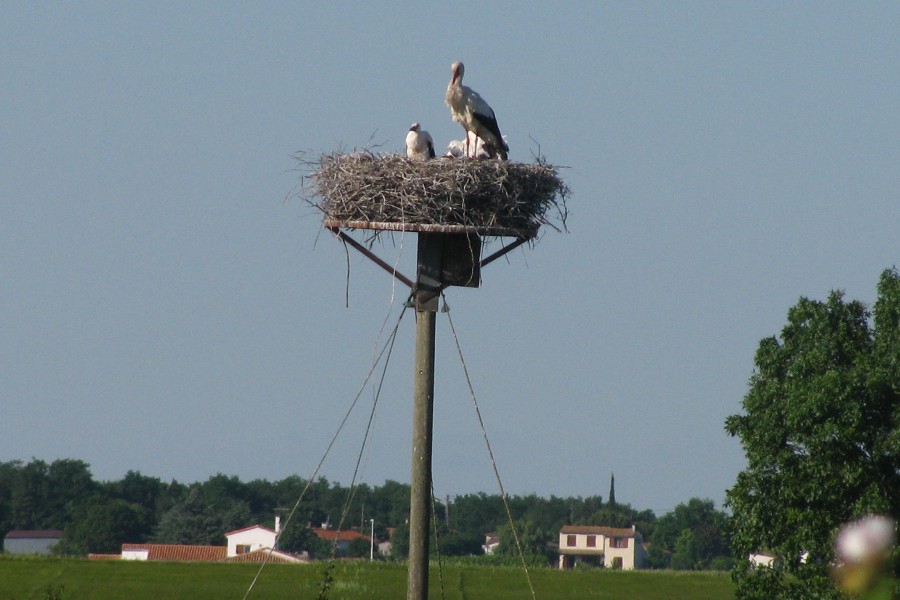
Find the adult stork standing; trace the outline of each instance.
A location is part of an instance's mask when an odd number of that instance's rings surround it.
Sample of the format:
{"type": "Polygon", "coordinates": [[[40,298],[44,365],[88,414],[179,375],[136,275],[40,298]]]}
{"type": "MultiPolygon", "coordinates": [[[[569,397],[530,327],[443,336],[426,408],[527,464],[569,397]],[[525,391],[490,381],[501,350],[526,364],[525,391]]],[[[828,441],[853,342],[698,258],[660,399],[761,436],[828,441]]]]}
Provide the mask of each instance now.
{"type": "Polygon", "coordinates": [[[490,157],[498,153],[501,159],[506,160],[509,149],[500,132],[494,112],[490,106],[477,92],[462,84],[464,73],[464,64],[458,61],[451,64],[452,77],[447,89],[444,102],[449,106],[453,120],[461,124],[467,132],[467,142],[466,156],[470,156],[468,148],[469,139],[468,132],[472,133],[483,140],[490,157]]]}
{"type": "Polygon", "coordinates": [[[414,160],[427,160],[435,157],[433,140],[430,134],[426,131],[421,130],[420,124],[416,122],[412,124],[406,137],[406,149],[407,157],[414,160]]]}

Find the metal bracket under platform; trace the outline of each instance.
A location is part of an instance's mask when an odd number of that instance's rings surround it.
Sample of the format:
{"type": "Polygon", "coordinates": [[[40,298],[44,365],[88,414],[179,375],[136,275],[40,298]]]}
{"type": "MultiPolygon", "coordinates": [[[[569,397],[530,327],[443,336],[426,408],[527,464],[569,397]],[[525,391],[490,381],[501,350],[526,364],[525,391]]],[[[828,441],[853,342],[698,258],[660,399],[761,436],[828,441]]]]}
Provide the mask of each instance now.
{"type": "Polygon", "coordinates": [[[437,311],[437,300],[443,290],[451,286],[478,287],[482,268],[534,238],[536,231],[501,228],[395,223],[350,222],[325,220],[323,225],[343,242],[351,246],[398,280],[410,288],[418,311],[437,311]],[[368,248],[340,229],[343,228],[419,232],[416,281],[414,281],[383,260],[368,248]],[[515,241],[482,259],[476,260],[480,255],[483,237],[516,237],[515,241]]]}

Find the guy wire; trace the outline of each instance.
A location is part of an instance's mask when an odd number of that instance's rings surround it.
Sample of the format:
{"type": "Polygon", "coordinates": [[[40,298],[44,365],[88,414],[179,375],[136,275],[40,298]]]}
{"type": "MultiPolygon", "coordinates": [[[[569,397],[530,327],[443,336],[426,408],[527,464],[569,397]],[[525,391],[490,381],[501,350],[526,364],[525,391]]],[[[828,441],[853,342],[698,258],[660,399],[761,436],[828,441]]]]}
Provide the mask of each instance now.
{"type": "MultiPolygon", "coordinates": [[[[288,526],[304,497],[321,468],[368,384],[378,364],[387,351],[385,363],[378,389],[379,393],[383,382],[389,360],[400,324],[406,311],[404,306],[400,312],[396,323],[387,341],[375,358],[370,369],[352,402],[331,439],[324,453],[293,506],[286,519],[280,531],[276,534],[275,543],[276,548],[279,539],[288,526]]],[[[271,554],[267,554],[242,599],[247,599],[255,586],[264,568],[268,564],[271,554]]],[[[376,395],[366,432],[367,438],[371,425],[377,399],[376,395]]],[[[358,470],[360,461],[358,458],[357,465],[358,470]]],[[[361,458],[363,448],[359,453],[361,458]]],[[[364,438],[363,449],[366,444],[364,438]]],[[[354,480],[357,475],[354,471],[354,480]]]]}
{"type": "Polygon", "coordinates": [[[456,330],[449,312],[447,312],[448,319],[466,380],[476,413],[499,488],[509,523],[530,590],[532,598],[536,600],[535,592],[516,528],[514,522],[504,488],[480,410],[477,399],[464,357],[456,330]]]}

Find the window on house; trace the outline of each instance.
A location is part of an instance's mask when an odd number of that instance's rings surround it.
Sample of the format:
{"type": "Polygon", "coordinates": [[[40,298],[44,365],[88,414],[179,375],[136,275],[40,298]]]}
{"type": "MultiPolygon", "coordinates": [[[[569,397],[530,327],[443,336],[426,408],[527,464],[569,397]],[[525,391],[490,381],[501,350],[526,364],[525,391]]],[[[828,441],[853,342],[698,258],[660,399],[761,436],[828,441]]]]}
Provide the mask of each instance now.
{"type": "Polygon", "coordinates": [[[614,537],[610,539],[610,548],[628,548],[628,538],[614,537]]]}
{"type": "Polygon", "coordinates": [[[587,547],[591,547],[592,548],[596,547],[596,536],[594,535],[588,535],[586,539],[586,543],[587,547]]]}
{"type": "Polygon", "coordinates": [[[236,546],[236,554],[239,555],[245,554],[250,552],[251,547],[252,546],[243,544],[240,544],[236,546]]]}
{"type": "Polygon", "coordinates": [[[566,546],[572,547],[576,546],[576,535],[570,535],[572,534],[568,535],[567,536],[566,546]]]}

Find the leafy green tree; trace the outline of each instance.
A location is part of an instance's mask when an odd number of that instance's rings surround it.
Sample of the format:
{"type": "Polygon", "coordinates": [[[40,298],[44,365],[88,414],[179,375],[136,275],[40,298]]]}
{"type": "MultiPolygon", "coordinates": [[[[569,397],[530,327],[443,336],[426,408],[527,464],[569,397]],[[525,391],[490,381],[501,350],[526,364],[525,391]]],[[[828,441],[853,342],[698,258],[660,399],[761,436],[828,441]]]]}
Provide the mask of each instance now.
{"type": "Polygon", "coordinates": [[[656,548],[664,554],[654,553],[651,562],[654,567],[658,568],[668,566],[681,569],[687,567],[674,565],[677,542],[686,530],[691,532],[691,542],[694,548],[692,558],[694,562],[688,569],[705,569],[711,565],[714,559],[729,556],[730,550],[727,535],[728,517],[726,513],[715,509],[714,501],[708,499],[692,498],[688,502],[677,505],[674,510],[657,519],[652,535],[649,539],[652,548],[656,548]],[[665,560],[660,564],[659,559],[665,559],[665,553],[670,553],[673,564],[667,565],[665,560]]]}
{"type": "Polygon", "coordinates": [[[694,532],[687,528],[682,530],[675,542],[670,565],[672,569],[679,570],[694,570],[700,568],[700,554],[697,541],[695,537],[694,532]]]}
{"type": "Polygon", "coordinates": [[[490,495],[483,493],[469,494],[455,497],[451,505],[450,514],[450,528],[467,534],[481,536],[490,531],[494,531],[500,524],[505,523],[508,519],[501,495],[490,495]]]}
{"type": "Polygon", "coordinates": [[[441,525],[439,533],[440,553],[444,556],[474,556],[483,554],[483,549],[484,535],[480,536],[447,530],[445,526],[441,525]]]}
{"type": "Polygon", "coordinates": [[[220,473],[211,477],[200,485],[204,499],[211,507],[222,508],[227,507],[236,501],[246,503],[249,510],[248,499],[251,495],[249,488],[236,476],[227,476],[220,473]]]}
{"type": "Polygon", "coordinates": [[[549,543],[557,538],[558,531],[547,532],[531,521],[518,521],[516,525],[515,536],[511,527],[507,524],[498,528],[499,544],[494,553],[500,556],[519,556],[521,547],[521,552],[531,564],[549,564],[553,553],[550,548],[549,543]],[[518,537],[518,547],[515,541],[518,537]]]}
{"type": "Polygon", "coordinates": [[[10,520],[13,527],[19,529],[31,529],[56,528],[57,522],[53,517],[47,501],[47,474],[48,466],[45,461],[35,459],[19,468],[17,475],[12,481],[12,488],[10,492],[10,520]]]}
{"type": "Polygon", "coordinates": [[[245,489],[245,498],[251,512],[255,520],[262,521],[268,521],[273,519],[274,511],[277,508],[291,507],[293,503],[278,504],[274,484],[264,479],[255,479],[247,483],[245,489]]]}
{"type": "Polygon", "coordinates": [[[5,499],[6,520],[9,526],[20,529],[63,529],[79,505],[85,502],[99,489],[93,480],[87,463],[77,460],[67,459],[57,460],[49,464],[42,460],[34,459],[25,465],[18,461],[8,464],[3,477],[9,487],[0,493],[0,499],[5,499]]]}
{"type": "Polygon", "coordinates": [[[65,527],[62,539],[55,549],[57,554],[116,553],[120,551],[123,543],[139,543],[145,541],[151,530],[152,514],[142,506],[119,499],[112,499],[97,494],[74,511],[72,521],[65,527]]]}
{"type": "Polygon", "coordinates": [[[46,493],[45,508],[49,514],[50,522],[46,524],[53,528],[62,529],[72,518],[79,506],[88,501],[98,490],[98,484],[94,481],[88,464],[84,461],[71,459],[60,459],[52,462],[47,469],[46,476],[46,493]]]}
{"type": "Polygon", "coordinates": [[[632,510],[630,506],[622,504],[607,505],[594,513],[590,518],[588,524],[602,526],[621,528],[625,528],[630,527],[635,524],[634,519],[636,511],[632,510]]]}
{"type": "Polygon", "coordinates": [[[391,557],[396,560],[404,560],[408,558],[409,550],[409,528],[407,523],[403,523],[396,528],[391,539],[391,557]]]}
{"type": "Polygon", "coordinates": [[[659,545],[651,543],[648,549],[648,561],[647,566],[652,569],[663,569],[668,568],[671,560],[671,552],[659,545]]]}
{"type": "Polygon", "coordinates": [[[404,523],[409,514],[410,498],[410,485],[388,480],[383,485],[374,487],[368,504],[376,523],[376,529],[379,525],[396,527],[404,523]]]}
{"type": "MultiPolygon", "coordinates": [[[[433,521],[430,533],[430,554],[433,558],[439,554],[445,556],[471,556],[483,554],[484,535],[473,534],[449,528],[444,518],[433,521]]],[[[444,514],[442,505],[438,504],[435,508],[435,515],[440,516],[444,514]]]]}
{"type": "Polygon", "coordinates": [[[346,556],[352,558],[368,558],[370,554],[371,546],[369,539],[360,537],[351,540],[347,547],[346,556]]]}
{"type": "MultiPolygon", "coordinates": [[[[637,511],[628,504],[617,503],[613,506],[607,504],[592,514],[589,518],[580,520],[579,524],[624,528],[635,527],[645,540],[649,540],[655,529],[656,517],[651,510],[637,511]]],[[[558,532],[558,527],[553,529],[558,532]]]]}
{"type": "Polygon", "coordinates": [[[297,519],[292,519],[287,525],[279,536],[278,545],[279,549],[288,552],[296,554],[300,554],[304,552],[308,552],[310,556],[320,558],[329,556],[331,545],[319,538],[308,526],[297,519]]]}
{"type": "Polygon", "coordinates": [[[250,520],[250,512],[245,502],[218,497],[215,503],[210,503],[199,485],[194,485],[185,498],[166,512],[160,517],[157,529],[153,536],[154,541],[166,543],[209,545],[224,545],[225,541],[224,533],[247,525],[250,520]]]}
{"type": "Polygon", "coordinates": [[[833,556],[832,540],[839,525],[870,512],[900,517],[900,344],[900,274],[890,269],[881,275],[871,326],[867,308],[858,301],[845,301],[841,292],[832,292],[824,302],[803,298],[790,310],[780,338],[772,337],[762,340],[755,356],[756,369],[743,404],[744,414],[728,417],[725,431],[741,440],[749,464],[726,495],[733,512],[733,547],[738,563],[732,572],[738,599],[777,600],[802,597],[839,598],[826,573],[833,556]],[[777,554],[782,570],[758,573],[748,569],[747,555],[765,548],[777,554]]]}
{"type": "Polygon", "coordinates": [[[105,484],[106,493],[114,497],[119,498],[127,502],[137,504],[154,511],[158,508],[161,499],[164,495],[168,486],[155,477],[144,476],[138,471],[129,470],[123,479],[105,484]]]}
{"type": "Polygon", "coordinates": [[[558,523],[559,526],[566,524],[581,524],[589,522],[604,505],[601,495],[596,495],[583,498],[579,497],[565,499],[564,502],[568,505],[569,509],[567,517],[564,521],[558,523]]]}
{"type": "Polygon", "coordinates": [[[4,533],[14,528],[12,520],[12,491],[14,484],[18,477],[18,471],[21,466],[21,461],[13,461],[9,462],[0,463],[0,533],[4,533]]]}

